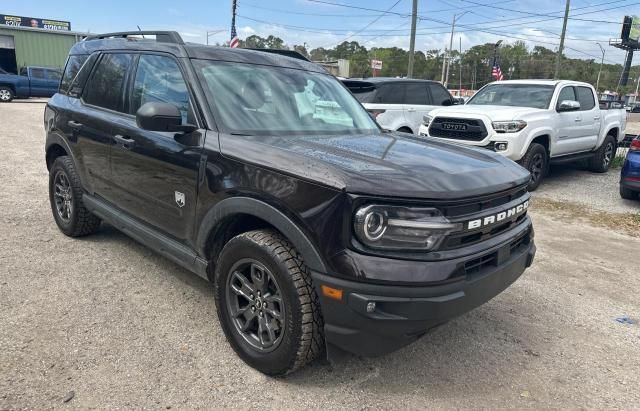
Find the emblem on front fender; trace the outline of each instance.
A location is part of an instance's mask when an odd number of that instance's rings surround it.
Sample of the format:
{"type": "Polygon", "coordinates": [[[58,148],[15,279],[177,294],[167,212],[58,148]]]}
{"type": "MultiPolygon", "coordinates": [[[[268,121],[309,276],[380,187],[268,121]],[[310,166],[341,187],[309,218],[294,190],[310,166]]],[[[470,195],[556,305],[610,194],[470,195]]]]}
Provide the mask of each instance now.
{"type": "Polygon", "coordinates": [[[181,192],[175,191],[175,201],[179,208],[180,206],[180,208],[184,207],[185,203],[185,194],[181,192]]]}

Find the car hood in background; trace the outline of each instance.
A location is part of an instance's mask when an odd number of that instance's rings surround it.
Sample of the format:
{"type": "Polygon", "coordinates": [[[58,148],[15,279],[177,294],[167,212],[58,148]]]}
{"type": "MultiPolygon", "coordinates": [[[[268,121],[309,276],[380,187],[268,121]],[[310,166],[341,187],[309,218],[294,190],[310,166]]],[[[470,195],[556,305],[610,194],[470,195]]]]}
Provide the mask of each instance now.
{"type": "Polygon", "coordinates": [[[433,116],[442,116],[444,117],[471,115],[475,117],[481,116],[486,117],[492,121],[505,121],[521,119],[524,116],[528,114],[544,112],[548,110],[524,107],[499,106],[487,105],[471,105],[450,106],[445,108],[439,108],[432,111],[429,114],[433,116]]]}
{"type": "Polygon", "coordinates": [[[220,134],[220,145],[223,155],[353,193],[395,197],[430,199],[456,199],[498,192],[528,183],[529,173],[517,164],[491,151],[455,144],[408,137],[393,133],[380,134],[329,136],[245,136],[220,134]]]}

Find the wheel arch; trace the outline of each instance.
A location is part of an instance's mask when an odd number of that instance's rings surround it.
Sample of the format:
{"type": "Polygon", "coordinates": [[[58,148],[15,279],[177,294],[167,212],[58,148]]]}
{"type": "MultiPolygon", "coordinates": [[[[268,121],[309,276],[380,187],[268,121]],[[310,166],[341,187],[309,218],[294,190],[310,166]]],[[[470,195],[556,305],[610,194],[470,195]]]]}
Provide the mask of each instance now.
{"type": "Polygon", "coordinates": [[[15,98],[16,96],[16,87],[14,84],[10,83],[4,83],[0,82],[0,87],[5,87],[9,88],[12,92],[14,96],[15,98]]]}
{"type": "Polygon", "coordinates": [[[46,165],[48,170],[50,170],[54,162],[58,157],[70,155],[63,146],[57,143],[52,143],[46,150],[46,165]]]}
{"type": "MultiPolygon", "coordinates": [[[[327,273],[326,267],[318,251],[306,234],[288,217],[279,210],[263,201],[248,197],[233,197],[221,201],[209,210],[201,222],[196,241],[197,252],[209,261],[219,253],[226,242],[236,235],[255,229],[270,228],[277,230],[291,242],[302,256],[306,265],[312,270],[327,273]]],[[[209,276],[214,272],[214,264],[210,264],[209,276]]]]}

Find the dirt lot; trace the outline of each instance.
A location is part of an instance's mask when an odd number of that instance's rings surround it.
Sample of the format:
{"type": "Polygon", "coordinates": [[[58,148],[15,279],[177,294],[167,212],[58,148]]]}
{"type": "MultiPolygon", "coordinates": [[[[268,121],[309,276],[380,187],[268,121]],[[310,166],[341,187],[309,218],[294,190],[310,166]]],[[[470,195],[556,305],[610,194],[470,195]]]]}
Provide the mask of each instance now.
{"type": "Polygon", "coordinates": [[[538,248],[537,262],[512,287],[486,305],[443,326],[406,349],[378,359],[349,358],[334,366],[315,364],[285,379],[270,379],[244,365],[230,349],[217,322],[209,284],[106,226],[97,235],[81,240],[68,239],[55,228],[47,198],[47,173],[43,158],[42,103],[16,102],[0,106],[3,145],[0,175],[3,211],[0,223],[0,409],[97,408],[294,408],[298,409],[373,408],[592,408],[637,408],[640,401],[640,325],[619,323],[615,319],[629,315],[631,322],[640,320],[640,272],[637,261],[640,239],[542,209],[532,208],[538,248]]]}

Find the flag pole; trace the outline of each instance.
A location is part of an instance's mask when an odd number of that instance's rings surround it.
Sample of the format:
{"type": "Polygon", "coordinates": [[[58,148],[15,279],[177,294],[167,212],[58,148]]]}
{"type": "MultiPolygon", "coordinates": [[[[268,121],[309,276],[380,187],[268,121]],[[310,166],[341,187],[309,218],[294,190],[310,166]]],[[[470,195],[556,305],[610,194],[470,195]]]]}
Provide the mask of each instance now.
{"type": "Polygon", "coordinates": [[[230,41],[229,46],[232,48],[236,48],[239,44],[239,40],[237,36],[236,27],[236,23],[235,25],[236,20],[237,4],[237,0],[232,0],[232,15],[231,26],[230,41]]]}

